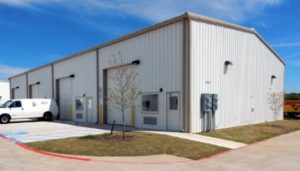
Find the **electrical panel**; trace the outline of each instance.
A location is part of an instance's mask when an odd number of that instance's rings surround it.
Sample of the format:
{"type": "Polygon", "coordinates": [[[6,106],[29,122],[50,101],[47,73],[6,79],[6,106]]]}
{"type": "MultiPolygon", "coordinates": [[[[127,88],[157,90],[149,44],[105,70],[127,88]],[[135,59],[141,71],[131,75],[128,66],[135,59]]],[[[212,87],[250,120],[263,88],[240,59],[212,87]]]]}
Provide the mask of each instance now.
{"type": "Polygon", "coordinates": [[[216,94],[209,94],[205,93],[201,95],[201,111],[203,112],[216,111],[218,108],[218,95],[216,94]]]}
{"type": "Polygon", "coordinates": [[[218,108],[218,96],[217,94],[213,94],[203,93],[205,94],[201,94],[201,109],[202,127],[202,131],[210,131],[215,130],[215,113],[218,108]]]}
{"type": "Polygon", "coordinates": [[[202,94],[201,97],[201,111],[204,112],[208,112],[212,110],[212,94],[202,94]]]}
{"type": "Polygon", "coordinates": [[[216,111],[218,108],[218,95],[216,94],[212,94],[212,111],[216,111]]]}

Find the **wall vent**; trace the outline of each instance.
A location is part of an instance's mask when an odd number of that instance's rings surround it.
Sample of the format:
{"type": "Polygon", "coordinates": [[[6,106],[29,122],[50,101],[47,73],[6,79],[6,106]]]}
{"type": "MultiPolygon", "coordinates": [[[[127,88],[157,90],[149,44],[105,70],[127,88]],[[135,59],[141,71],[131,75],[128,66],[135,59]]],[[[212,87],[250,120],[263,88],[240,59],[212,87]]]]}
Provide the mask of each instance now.
{"type": "Polygon", "coordinates": [[[157,118],[155,117],[144,117],[144,122],[143,123],[147,125],[157,125],[157,118]]]}
{"type": "Polygon", "coordinates": [[[82,119],[83,118],[83,114],[81,113],[76,113],[76,119],[82,119]]]}

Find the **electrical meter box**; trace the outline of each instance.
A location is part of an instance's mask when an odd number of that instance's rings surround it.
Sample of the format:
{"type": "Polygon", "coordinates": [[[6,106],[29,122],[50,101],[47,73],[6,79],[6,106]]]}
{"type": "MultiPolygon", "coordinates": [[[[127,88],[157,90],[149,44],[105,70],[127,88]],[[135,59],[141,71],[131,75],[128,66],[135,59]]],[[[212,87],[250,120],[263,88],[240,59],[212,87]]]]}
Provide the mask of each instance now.
{"type": "Polygon", "coordinates": [[[207,112],[212,111],[212,94],[202,94],[201,97],[201,111],[203,112],[207,112]]]}
{"type": "Polygon", "coordinates": [[[216,111],[218,108],[218,95],[216,94],[212,94],[212,111],[216,111]]]}

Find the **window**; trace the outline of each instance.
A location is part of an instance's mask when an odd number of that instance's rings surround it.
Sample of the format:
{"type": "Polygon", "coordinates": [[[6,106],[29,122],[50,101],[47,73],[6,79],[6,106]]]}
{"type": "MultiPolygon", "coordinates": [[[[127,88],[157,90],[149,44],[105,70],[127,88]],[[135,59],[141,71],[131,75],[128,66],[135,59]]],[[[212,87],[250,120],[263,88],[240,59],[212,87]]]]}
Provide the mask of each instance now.
{"type": "Polygon", "coordinates": [[[81,98],[79,98],[75,100],[75,107],[77,111],[82,111],[83,109],[83,99],[81,98]]]}
{"type": "Polygon", "coordinates": [[[178,97],[176,96],[173,96],[169,97],[169,110],[178,110],[178,97]]]}
{"type": "Polygon", "coordinates": [[[11,103],[9,107],[14,108],[22,107],[21,101],[13,101],[15,102],[11,103]]]}
{"type": "Polygon", "coordinates": [[[151,94],[147,95],[143,95],[142,98],[142,107],[143,111],[148,112],[158,112],[158,94],[151,94]]]}
{"type": "Polygon", "coordinates": [[[12,102],[13,101],[10,100],[6,101],[3,105],[2,103],[2,107],[1,105],[0,108],[5,108],[9,107],[12,102]]]}

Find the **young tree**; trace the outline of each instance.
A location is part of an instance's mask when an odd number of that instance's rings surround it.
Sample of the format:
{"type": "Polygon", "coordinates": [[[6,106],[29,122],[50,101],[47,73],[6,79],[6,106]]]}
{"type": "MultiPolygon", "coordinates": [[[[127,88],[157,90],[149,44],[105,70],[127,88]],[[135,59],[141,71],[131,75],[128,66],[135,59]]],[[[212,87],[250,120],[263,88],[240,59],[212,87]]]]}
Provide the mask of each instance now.
{"type": "Polygon", "coordinates": [[[109,75],[109,79],[113,82],[113,86],[109,88],[108,102],[112,105],[113,108],[121,112],[122,116],[123,130],[123,141],[125,138],[125,133],[126,129],[125,124],[125,112],[130,108],[135,105],[136,100],[140,93],[138,86],[137,78],[137,74],[134,69],[135,66],[131,64],[126,64],[123,62],[123,58],[121,52],[119,52],[117,57],[114,55],[111,61],[109,61],[110,65],[112,66],[116,66],[116,67],[113,72],[109,75]]]}
{"type": "Polygon", "coordinates": [[[270,109],[274,112],[274,115],[275,119],[278,119],[278,116],[280,112],[283,107],[284,101],[284,92],[279,92],[271,91],[268,96],[268,101],[270,109]]]}

